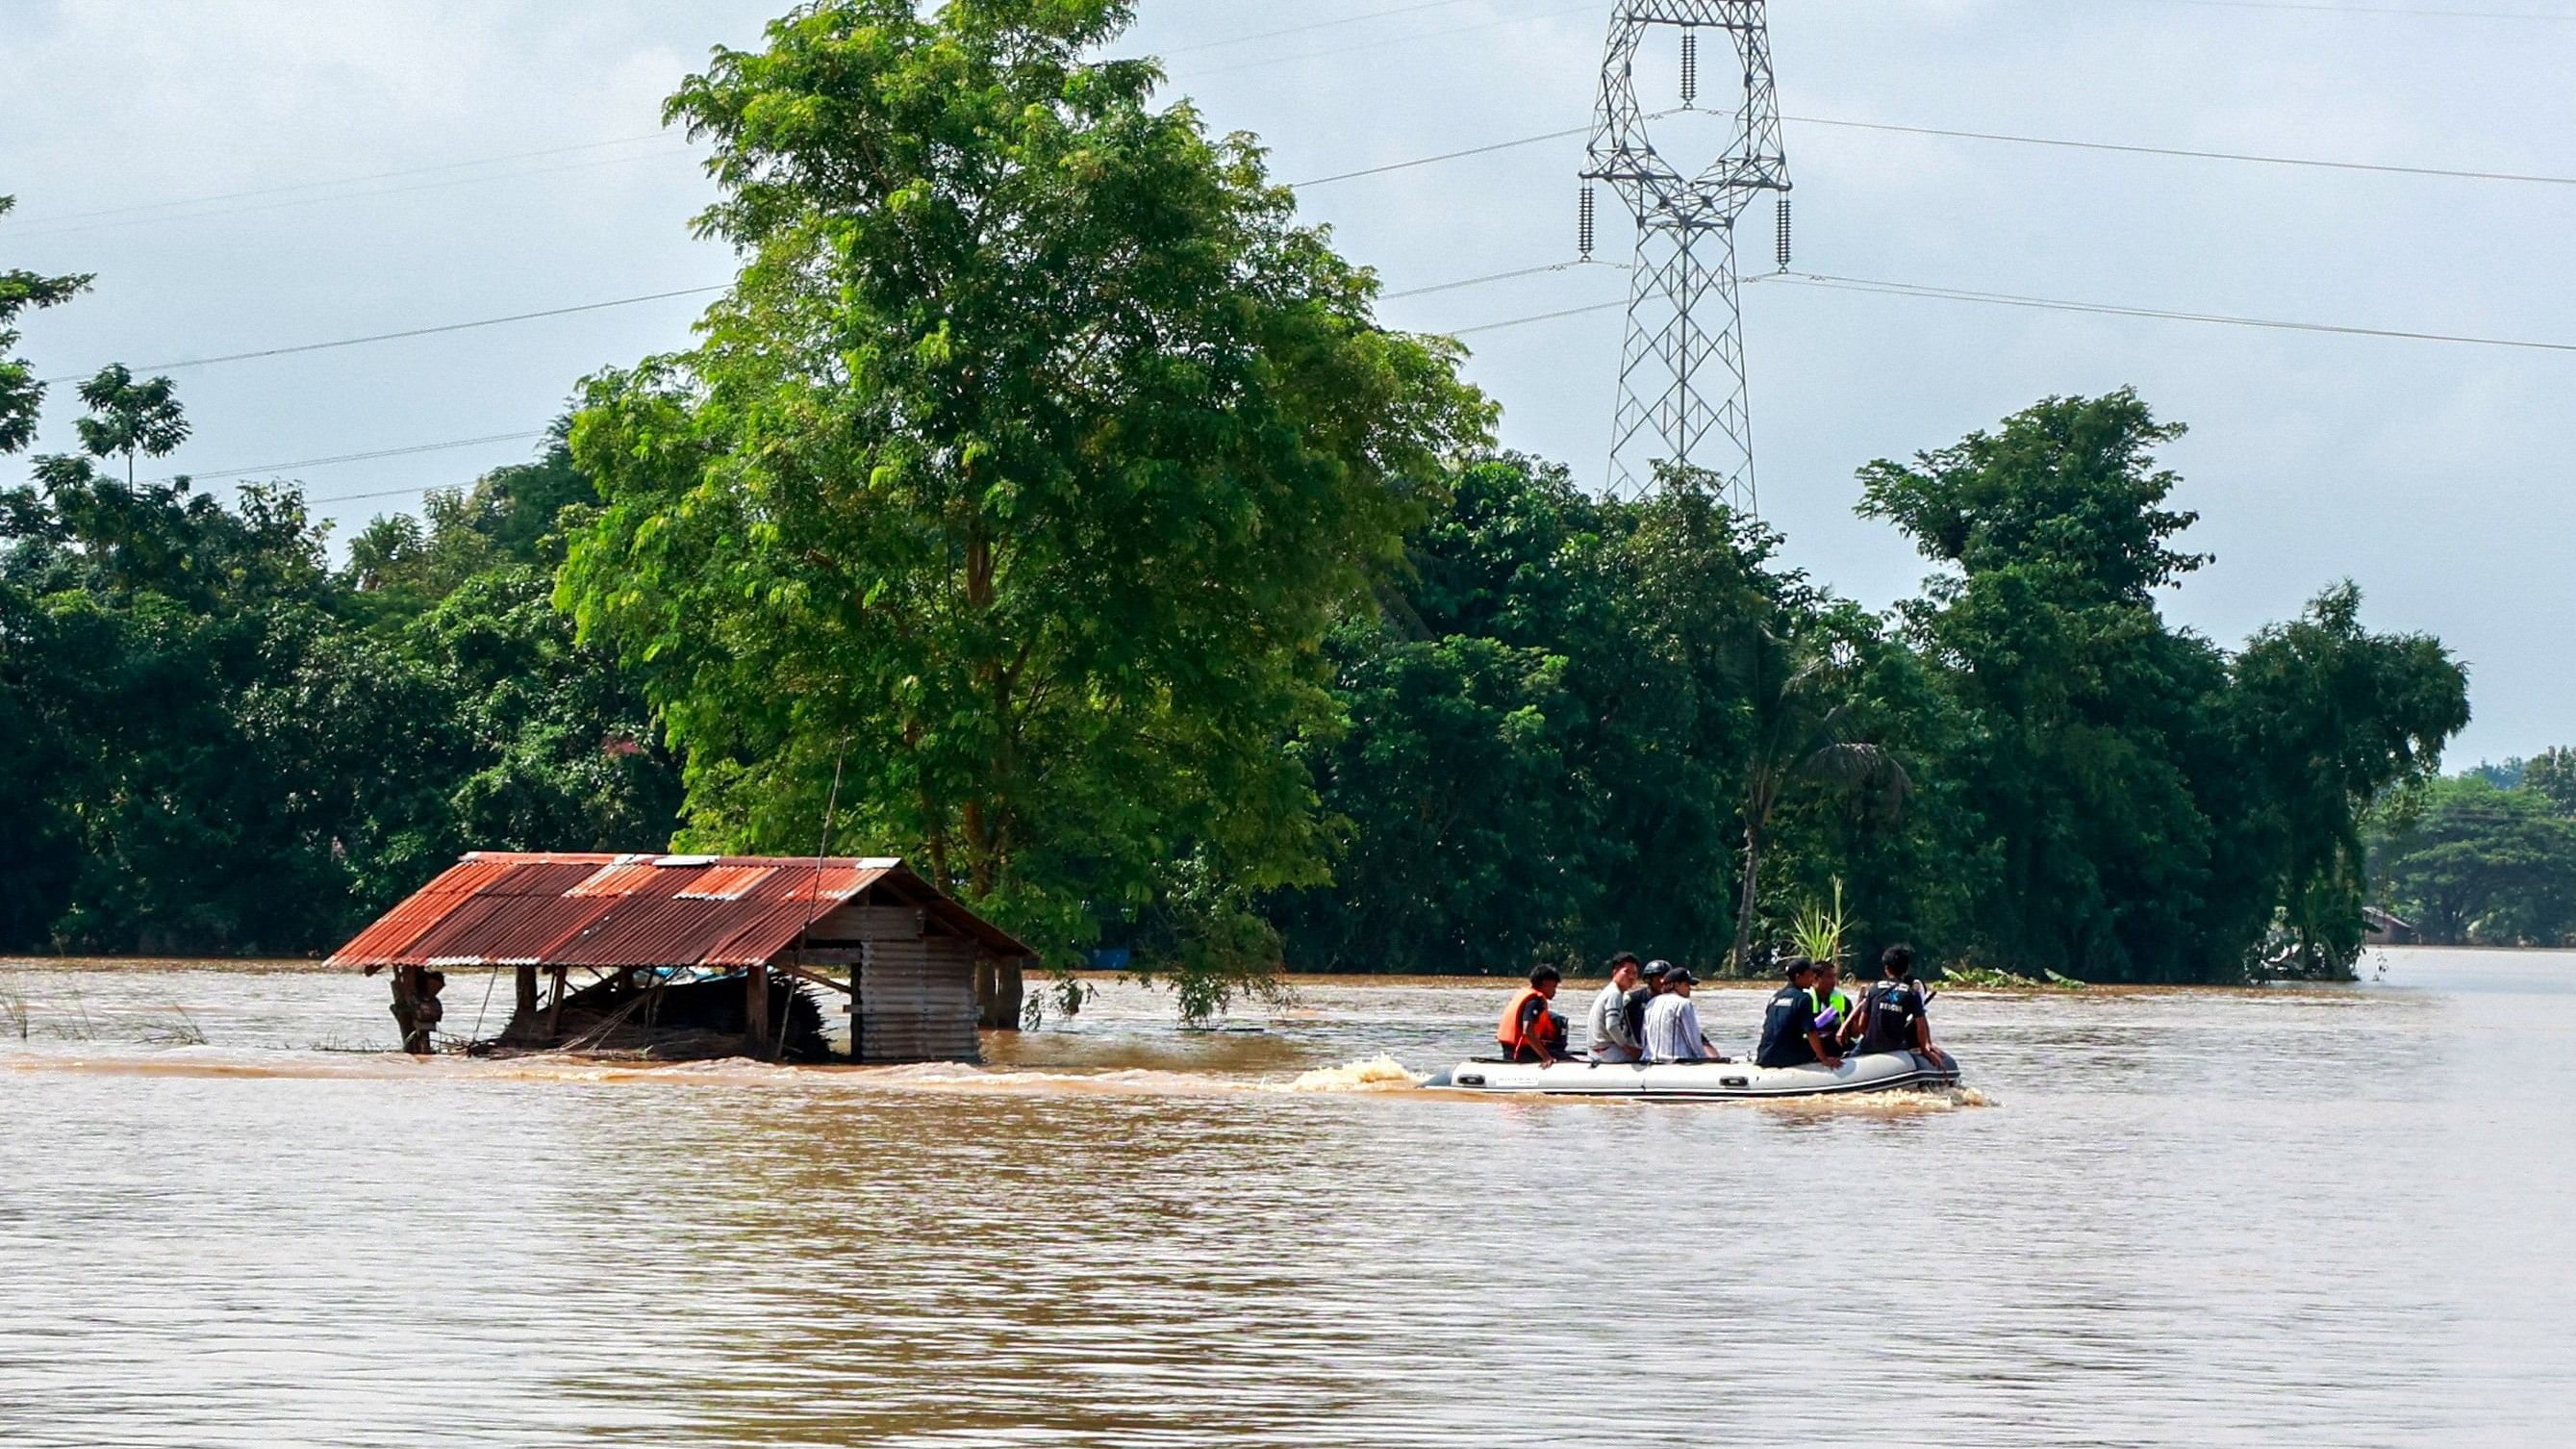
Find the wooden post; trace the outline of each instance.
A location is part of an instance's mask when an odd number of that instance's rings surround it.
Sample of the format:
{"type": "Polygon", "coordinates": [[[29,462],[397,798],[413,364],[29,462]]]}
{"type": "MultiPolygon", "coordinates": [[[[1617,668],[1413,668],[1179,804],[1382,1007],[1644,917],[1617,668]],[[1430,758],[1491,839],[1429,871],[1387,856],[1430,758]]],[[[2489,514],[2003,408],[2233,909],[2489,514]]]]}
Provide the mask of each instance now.
{"type": "Polygon", "coordinates": [[[538,978],[535,963],[520,964],[515,971],[516,1005],[514,1021],[525,1029],[533,1026],[538,1000],[538,978]]]}
{"type": "Polygon", "coordinates": [[[749,1027],[748,1038],[755,1054],[765,1055],[770,1044],[768,990],[768,970],[765,964],[751,967],[746,976],[746,1010],[749,1027]]]}
{"type": "Polygon", "coordinates": [[[545,1034],[548,1045],[553,1045],[559,1038],[561,1012],[568,985],[567,967],[559,964],[551,967],[551,997],[547,1016],[545,1034]]]}
{"type": "Polygon", "coordinates": [[[1015,959],[998,963],[999,987],[997,994],[995,1028],[1016,1033],[1021,1027],[1025,998],[1024,965],[1015,959]]]}
{"type": "Polygon", "coordinates": [[[397,966],[393,973],[391,1013],[397,1022],[404,1052],[418,1055],[427,1054],[426,1034],[421,1027],[418,1012],[420,968],[409,966],[397,966]]]}
{"type": "Polygon", "coordinates": [[[1023,965],[1018,961],[987,956],[978,958],[975,968],[975,983],[978,1023],[984,1029],[1017,1031],[1021,1024],[1025,998],[1023,965]]]}

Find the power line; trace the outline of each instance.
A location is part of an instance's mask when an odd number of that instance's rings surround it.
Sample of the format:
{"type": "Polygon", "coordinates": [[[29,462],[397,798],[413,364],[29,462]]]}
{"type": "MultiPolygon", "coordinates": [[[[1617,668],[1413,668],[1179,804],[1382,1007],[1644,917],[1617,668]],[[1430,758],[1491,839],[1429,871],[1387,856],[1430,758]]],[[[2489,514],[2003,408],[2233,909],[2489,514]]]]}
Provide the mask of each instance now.
{"type": "Polygon", "coordinates": [[[1591,128],[1587,125],[1460,150],[1363,168],[1290,183],[1291,189],[1306,189],[1333,183],[1554,141],[1588,134],[1591,128]]]}
{"type": "MultiPolygon", "coordinates": [[[[309,182],[210,194],[127,206],[21,218],[21,237],[66,234],[131,224],[157,213],[221,202],[335,188],[648,142],[668,135],[660,132],[309,182]],[[124,217],[76,227],[60,223],[124,217]]],[[[2427,168],[2087,142],[1807,117],[1789,118],[1806,124],[2137,153],[2472,179],[2576,184],[2576,178],[2427,168]]],[[[2131,0],[2136,3],[2313,13],[2576,23],[2576,14],[2297,3],[2293,0],[2131,0]]],[[[1251,61],[1198,73],[1206,75],[1404,44],[1590,12],[1597,6],[1582,6],[1251,61]]],[[[1179,54],[1449,7],[1465,0],[1428,0],[1422,3],[1178,47],[1166,54],[1179,54]]],[[[1406,162],[1348,172],[1293,184],[1312,186],[1585,134],[1578,128],[1406,162]]],[[[440,186],[503,180],[689,153],[683,148],[572,166],[455,179],[440,186]]],[[[436,188],[418,187],[355,192],[276,203],[288,206],[436,188]]],[[[208,217],[239,215],[270,206],[201,213],[208,217]]]]}
{"type": "Polygon", "coordinates": [[[201,212],[185,212],[169,216],[141,216],[75,225],[33,228],[16,233],[28,237],[66,235],[160,221],[196,221],[282,209],[435,190],[694,155],[687,147],[635,155],[460,178],[414,185],[272,201],[256,205],[201,212]]]}
{"type": "MultiPolygon", "coordinates": [[[[2257,153],[2227,152],[2079,140],[1813,116],[1790,116],[1783,119],[1801,125],[2120,153],[2373,173],[2561,186],[2576,185],[2576,176],[2427,167],[2257,153]]],[[[145,370],[168,370],[303,353],[526,321],[721,291],[721,286],[676,290],[496,317],[204,358],[153,364],[145,370]]],[[[1292,183],[1295,188],[1307,188],[1585,135],[1589,128],[1571,128],[1354,170],[1292,183]]],[[[1531,273],[1527,270],[1386,295],[1388,300],[1531,273]]],[[[79,381],[78,375],[46,379],[53,384],[79,381]]]]}
{"type": "Polygon", "coordinates": [[[1189,78],[1194,80],[1244,70],[1409,44],[1568,16],[1601,13],[1597,3],[1387,38],[1383,39],[1234,63],[1230,65],[1192,71],[1189,78]]]}
{"type": "MultiPolygon", "coordinates": [[[[1836,290],[2007,307],[2246,328],[2487,347],[2555,353],[2576,353],[2576,343],[2272,318],[2105,303],[1802,272],[1787,272],[1745,279],[1749,282],[1783,282],[1836,290]]],[[[1524,326],[1603,311],[1627,305],[1619,299],[1450,330],[1442,334],[1455,337],[1524,326]]]]}
{"type": "Polygon", "coordinates": [[[452,486],[448,484],[429,484],[417,486],[334,495],[308,496],[303,501],[308,505],[357,502],[402,497],[416,497],[441,488],[452,486]]]}
{"type": "MultiPolygon", "coordinates": [[[[310,459],[188,474],[192,481],[207,482],[353,463],[546,437],[549,431],[543,429],[436,442],[310,459]]],[[[642,301],[714,291],[723,288],[696,288],[619,301],[438,328],[238,355],[234,358],[202,359],[196,364],[158,364],[163,368],[267,356],[470,327],[642,301]]],[[[1603,264],[1574,260],[1500,272],[1386,294],[1381,300],[1428,295],[1495,282],[1603,264]]],[[[361,501],[416,494],[444,485],[435,484],[355,494],[307,496],[306,502],[314,504],[361,501]]]]}
{"type": "MultiPolygon", "coordinates": [[[[309,353],[373,343],[449,333],[724,291],[722,284],[682,289],[494,317],[179,361],[159,362],[135,367],[138,372],[158,372],[309,353]]],[[[44,378],[45,385],[66,384],[82,381],[86,374],[44,378]]]]}
{"type": "Polygon", "coordinates": [[[1169,48],[1163,54],[1176,55],[1356,24],[1435,9],[1451,8],[1468,0],[1424,0],[1424,2],[1334,19],[1318,21],[1169,48]]]}
{"type": "Polygon", "coordinates": [[[2420,18],[2497,20],[2565,23],[2576,22],[2576,13],[2466,10],[2406,6],[2305,3],[2301,0],[2150,0],[2154,3],[2205,8],[2420,18]]]}
{"type": "Polygon", "coordinates": [[[1440,334],[1454,338],[1485,332],[1508,329],[1629,306],[1628,299],[1622,298],[1610,301],[1462,328],[1450,329],[1440,334]]]}
{"type": "MultiPolygon", "coordinates": [[[[507,442],[532,440],[549,436],[549,429],[533,430],[437,442],[326,457],[183,475],[192,482],[219,481],[261,474],[278,473],[507,442]]],[[[388,495],[351,495],[340,498],[310,498],[307,502],[351,501],[360,497],[388,495]]],[[[177,481],[172,477],[153,481],[164,483],[177,481]]],[[[424,489],[398,490],[408,492],[428,491],[424,489]]]]}
{"type": "MultiPolygon", "coordinates": [[[[2576,187],[2576,176],[2420,166],[2248,152],[2236,152],[2095,141],[1813,116],[1784,115],[1783,121],[1799,125],[2119,153],[2397,175],[2576,187]]],[[[1491,144],[1376,165],[1289,183],[1296,190],[1588,135],[1590,126],[1541,133],[1491,144]]],[[[1652,119],[1660,119],[1674,112],[1659,112],[1652,119]]]]}
{"type": "Polygon", "coordinates": [[[342,178],[203,195],[82,212],[38,216],[24,219],[42,224],[91,219],[302,191],[355,185],[370,181],[393,179],[601,149],[665,138],[663,133],[657,133],[442,163],[436,165],[371,173],[342,178]]]}
{"type": "Polygon", "coordinates": [[[2576,353],[2576,343],[2385,328],[2130,306],[1818,274],[1791,272],[1776,275],[1775,280],[1834,289],[2025,308],[2252,328],[2493,347],[2559,353],[2576,353]]]}
{"type": "Polygon", "coordinates": [[[1467,278],[1381,294],[1378,300],[1389,301],[1435,294],[1502,281],[1589,267],[1623,271],[1633,270],[1625,265],[1576,258],[1564,261],[1467,278]]]}
{"type": "MultiPolygon", "coordinates": [[[[722,292],[727,288],[722,284],[680,289],[493,317],[200,358],[136,365],[134,371],[154,373],[311,353],[389,341],[410,339],[610,309],[664,300],[722,292]]],[[[1382,294],[1379,300],[1395,300],[1588,266],[1608,267],[1613,265],[1574,259],[1382,294]]],[[[47,386],[78,383],[93,374],[65,374],[42,379],[47,386]]]]}
{"type": "MultiPolygon", "coordinates": [[[[2576,353],[2576,343],[2362,326],[2112,304],[1813,273],[1790,272],[1745,279],[1749,282],[1780,282],[1870,294],[2246,328],[2491,347],[2557,353],[2576,353]]],[[[194,481],[216,481],[548,437],[549,430],[538,429],[186,475],[194,481]]],[[[1628,305],[1624,298],[1448,330],[1441,335],[1461,337],[1613,310],[1628,305]]],[[[1486,282],[1567,269],[1575,263],[1559,263],[1436,285],[1390,296],[1423,295],[1486,282]]],[[[309,496],[308,504],[340,503],[421,494],[443,485],[433,485],[350,494],[309,496]]]]}
{"type": "MultiPolygon", "coordinates": [[[[194,213],[189,218],[230,216],[283,207],[435,189],[427,186],[336,192],[340,188],[642,143],[667,138],[665,131],[577,144],[507,153],[340,178],[199,195],[117,207],[19,218],[22,237],[70,234],[136,224],[159,214],[229,201],[282,196],[305,191],[336,191],[333,195],[296,198],[263,206],[194,213]]],[[[1280,63],[1476,31],[1588,11],[1589,5],[1579,10],[1560,10],[1286,56],[1262,58],[1202,74],[1280,63]]],[[[1173,54],[1249,42],[1454,6],[1467,0],[1426,0],[1422,3],[1178,47],[1173,54]]],[[[631,157],[620,157],[573,166],[526,170],[454,179],[435,186],[467,185],[691,153],[684,147],[631,157]]]]}
{"type": "Polygon", "coordinates": [[[2219,151],[2068,139],[1805,116],[1783,116],[1784,121],[1811,126],[2109,152],[2374,173],[2567,186],[2576,186],[2576,176],[2457,169],[2257,153],[2219,151]]]}

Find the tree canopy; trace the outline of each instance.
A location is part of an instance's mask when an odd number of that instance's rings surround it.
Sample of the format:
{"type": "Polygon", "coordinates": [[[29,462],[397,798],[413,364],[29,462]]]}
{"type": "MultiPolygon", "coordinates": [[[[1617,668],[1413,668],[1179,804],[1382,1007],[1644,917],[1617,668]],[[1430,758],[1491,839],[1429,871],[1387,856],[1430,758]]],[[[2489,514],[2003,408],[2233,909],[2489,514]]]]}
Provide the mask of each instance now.
{"type": "MultiPolygon", "coordinates": [[[[1873,614],[1781,562],[1782,539],[1683,468],[1633,498],[1590,495],[1556,464],[1491,450],[1492,406],[1458,378],[1459,347],[1378,326],[1375,279],[1295,216],[1250,137],[1210,137],[1187,104],[1157,105],[1154,64],[1111,56],[1130,9],[1111,0],[820,0],[685,82],[668,115],[711,146],[720,197],[698,221],[742,260],[691,348],[597,375],[541,455],[368,524],[337,559],[293,484],[250,484],[228,502],[148,472],[191,426],[172,383],[111,365],[82,385],[71,443],[0,494],[0,795],[0,947],[211,952],[321,950],[469,848],[899,853],[1068,965],[1090,946],[1125,947],[1204,1015],[1275,968],[1515,972],[1633,949],[1706,969],[1752,969],[1803,905],[1845,901],[1865,946],[1910,939],[1928,958],[2106,980],[2203,981],[2348,971],[2371,894],[2447,941],[2555,942],[2576,929],[2576,759],[2561,751],[2460,781],[2434,775],[2468,713],[2467,674],[2436,639],[2370,630],[2349,582],[2233,649],[2168,623],[2161,606],[2204,562],[2160,449],[2181,435],[2133,392],[2046,399],[1950,446],[1860,469],[1860,512],[1901,529],[1935,567],[1915,599],[1873,614]]],[[[32,448],[44,389],[16,352],[24,315],[74,298],[89,279],[0,272],[0,453],[32,448]]]]}
{"type": "Polygon", "coordinates": [[[296,488],[253,483],[228,505],[180,480],[128,480],[125,455],[163,452],[187,424],[171,384],[110,369],[89,389],[80,452],[38,459],[35,486],[0,490],[0,749],[13,763],[0,777],[0,949],[294,954],[327,949],[469,848],[661,848],[674,824],[678,784],[635,685],[603,651],[581,647],[551,601],[555,514],[569,502],[570,463],[558,441],[543,462],[430,498],[430,527],[379,519],[368,538],[410,538],[336,570],[296,488]],[[524,520],[545,511],[546,535],[524,520]]]}
{"type": "Polygon", "coordinates": [[[2516,782],[2506,787],[2476,771],[2389,798],[2374,818],[2370,841],[2370,872],[2379,899],[2433,944],[2558,947],[2576,938],[2576,805],[2559,794],[2566,749],[2554,749],[2507,772],[2516,782]]]}
{"type": "Polygon", "coordinates": [[[1445,458],[1482,438],[1491,409],[1455,378],[1456,348],[1374,325],[1375,280],[1301,225],[1249,138],[1210,139],[1188,105],[1155,106],[1149,62],[1085,58],[1125,26],[1130,7],[1105,0],[959,0],[925,16],[907,0],[836,0],[777,21],[759,52],[722,51],[670,101],[669,116],[711,145],[722,198],[698,224],[744,254],[737,285],[706,317],[700,347],[596,378],[573,428],[573,452],[606,504],[575,542],[559,595],[585,630],[651,670],[648,686],[688,770],[690,839],[750,848],[813,850],[834,779],[843,780],[830,835],[920,859],[934,877],[1060,954],[1114,917],[1170,899],[1184,863],[1226,903],[1327,875],[1311,780],[1288,744],[1332,725],[1320,640],[1438,495],[1445,458]]]}

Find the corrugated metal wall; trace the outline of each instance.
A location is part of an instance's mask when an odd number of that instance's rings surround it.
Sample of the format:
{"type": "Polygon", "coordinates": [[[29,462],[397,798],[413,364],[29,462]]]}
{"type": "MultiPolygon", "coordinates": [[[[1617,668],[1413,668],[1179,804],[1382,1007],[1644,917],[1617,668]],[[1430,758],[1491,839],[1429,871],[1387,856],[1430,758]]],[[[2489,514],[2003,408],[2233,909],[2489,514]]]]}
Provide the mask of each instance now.
{"type": "Polygon", "coordinates": [[[815,922],[808,932],[808,940],[818,942],[893,940],[917,938],[926,933],[925,912],[915,907],[851,903],[833,910],[815,922]]]}
{"type": "Polygon", "coordinates": [[[980,1061],[974,974],[976,944],[955,937],[914,937],[870,940],[864,948],[856,1028],[859,1059],[866,1062],[980,1061]]]}

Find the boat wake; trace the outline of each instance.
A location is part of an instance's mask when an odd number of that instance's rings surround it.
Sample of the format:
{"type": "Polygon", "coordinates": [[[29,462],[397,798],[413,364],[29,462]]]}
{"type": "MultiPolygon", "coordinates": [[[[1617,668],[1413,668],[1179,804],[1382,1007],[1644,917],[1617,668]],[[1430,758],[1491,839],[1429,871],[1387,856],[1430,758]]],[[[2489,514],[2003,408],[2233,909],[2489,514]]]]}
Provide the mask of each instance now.
{"type": "MultiPolygon", "coordinates": [[[[1288,1075],[1207,1072],[1143,1067],[1082,1070],[937,1064],[894,1066],[783,1066],[743,1059],[662,1064],[540,1054],[494,1059],[441,1056],[422,1060],[389,1052],[261,1052],[194,1047],[130,1052],[0,1056],[0,1072],[216,1080],[317,1080],[435,1082],[454,1085],[549,1082],[572,1084],[837,1088],[856,1093],[955,1094],[1007,1096],[1200,1097],[1371,1095],[1418,1093],[1422,1101],[1460,1101],[1490,1094],[1423,1089],[1430,1080],[1385,1053],[1288,1075]]],[[[1954,1087],[1777,1099],[1749,1103],[1768,1111],[1805,1116],[1903,1117],[1993,1105],[1974,1088],[1954,1087]]],[[[1515,1103],[1601,1100],[1514,1094],[1515,1103]]]]}
{"type": "Polygon", "coordinates": [[[1333,1067],[1316,1068],[1300,1074],[1286,1085],[1285,1090],[1300,1093],[1378,1092],[1412,1090],[1428,1080],[1427,1074],[1415,1073],[1386,1054],[1333,1067]]]}
{"type": "Polygon", "coordinates": [[[1973,1087],[1954,1086],[1945,1088],[1911,1089],[1869,1093],[1851,1093],[1778,1099],[1752,1103],[1763,1110],[1789,1116],[1828,1118],[1856,1117],[1893,1119],[1946,1113],[1966,1109],[1980,1109],[1998,1105],[1985,1093],[1973,1087]]]}

